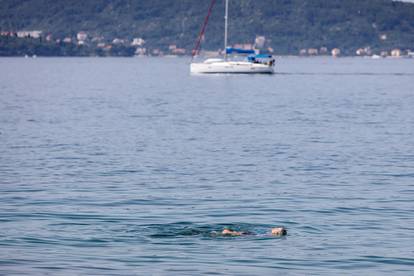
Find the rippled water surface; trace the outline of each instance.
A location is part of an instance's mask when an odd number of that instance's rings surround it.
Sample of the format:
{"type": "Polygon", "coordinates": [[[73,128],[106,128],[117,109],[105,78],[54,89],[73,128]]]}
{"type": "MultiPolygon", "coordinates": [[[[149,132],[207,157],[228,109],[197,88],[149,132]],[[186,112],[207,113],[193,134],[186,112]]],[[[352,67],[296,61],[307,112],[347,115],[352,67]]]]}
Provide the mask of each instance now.
{"type": "Polygon", "coordinates": [[[132,275],[222,275],[316,275],[412,275],[414,261],[414,59],[379,59],[279,58],[276,75],[227,75],[189,76],[188,59],[114,59],[84,58],[36,59],[0,58],[0,274],[9,275],[132,275]],[[257,234],[240,237],[224,237],[215,234],[227,226],[257,234]],[[267,235],[271,226],[286,226],[289,234],[281,239],[267,235]]]}

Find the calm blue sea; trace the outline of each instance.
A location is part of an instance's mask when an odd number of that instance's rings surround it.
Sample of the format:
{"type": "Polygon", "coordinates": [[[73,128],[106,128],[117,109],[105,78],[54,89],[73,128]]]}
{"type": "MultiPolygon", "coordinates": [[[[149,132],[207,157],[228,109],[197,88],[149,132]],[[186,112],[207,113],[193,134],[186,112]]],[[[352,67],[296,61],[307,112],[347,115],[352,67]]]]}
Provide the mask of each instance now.
{"type": "Polygon", "coordinates": [[[0,275],[377,275],[413,275],[414,265],[414,59],[312,58],[279,58],[275,75],[224,75],[190,76],[188,59],[172,58],[1,58],[0,63],[0,275]],[[257,233],[249,236],[229,238],[213,235],[226,227],[257,233]],[[269,237],[265,233],[273,226],[286,226],[289,235],[282,238],[269,237]]]}

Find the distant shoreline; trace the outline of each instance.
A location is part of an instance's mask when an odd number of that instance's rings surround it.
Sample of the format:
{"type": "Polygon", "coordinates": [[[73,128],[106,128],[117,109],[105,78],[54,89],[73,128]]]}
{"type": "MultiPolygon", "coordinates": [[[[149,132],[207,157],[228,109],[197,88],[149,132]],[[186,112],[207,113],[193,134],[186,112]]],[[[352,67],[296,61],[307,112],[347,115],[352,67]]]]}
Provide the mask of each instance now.
{"type": "MultiPolygon", "coordinates": [[[[10,55],[8,56],[0,56],[0,59],[15,58],[30,59],[43,58],[41,59],[48,58],[91,58],[100,58],[104,59],[111,58],[124,58],[126,59],[135,58],[139,59],[144,58],[154,58],[175,59],[175,58],[182,59],[190,59],[192,56],[173,56],[169,55],[159,56],[75,56],[77,55],[69,56],[44,56],[32,55],[34,56],[29,55],[25,56],[17,55],[10,55]]],[[[347,58],[368,59],[386,59],[391,60],[410,59],[414,58],[413,56],[397,56],[399,57],[389,56],[384,57],[378,56],[359,56],[351,55],[335,56],[337,57],[326,55],[309,56],[293,55],[274,55],[274,57],[279,58],[289,58],[312,59],[320,58],[339,59],[347,58]]]]}

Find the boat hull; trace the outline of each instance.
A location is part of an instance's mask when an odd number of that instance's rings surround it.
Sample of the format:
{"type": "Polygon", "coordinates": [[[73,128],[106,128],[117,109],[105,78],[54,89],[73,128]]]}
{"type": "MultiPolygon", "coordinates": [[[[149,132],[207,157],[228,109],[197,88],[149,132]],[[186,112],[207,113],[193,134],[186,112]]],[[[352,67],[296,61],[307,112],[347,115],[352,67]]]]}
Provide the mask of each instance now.
{"type": "Polygon", "coordinates": [[[260,73],[265,74],[271,74],[275,72],[273,66],[259,63],[245,62],[237,62],[233,61],[227,62],[226,60],[222,62],[206,63],[191,63],[190,68],[191,73],[197,74],[220,73],[256,74],[260,73]]]}

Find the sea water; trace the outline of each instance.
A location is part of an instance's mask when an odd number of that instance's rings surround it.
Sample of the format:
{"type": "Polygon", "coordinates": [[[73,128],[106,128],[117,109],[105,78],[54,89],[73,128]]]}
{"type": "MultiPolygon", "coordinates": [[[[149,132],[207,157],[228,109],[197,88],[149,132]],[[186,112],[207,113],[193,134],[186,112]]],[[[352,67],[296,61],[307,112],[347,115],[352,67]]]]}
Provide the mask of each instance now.
{"type": "Polygon", "coordinates": [[[181,58],[2,58],[0,62],[0,275],[277,275],[412,275],[414,262],[414,59],[312,58],[278,58],[275,75],[189,75],[189,59],[181,58]],[[224,237],[217,235],[225,226],[257,234],[239,237],[224,237]],[[285,226],[289,232],[284,238],[266,235],[273,226],[285,226]]]}

